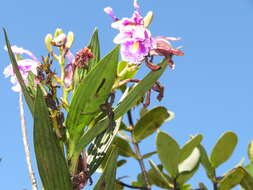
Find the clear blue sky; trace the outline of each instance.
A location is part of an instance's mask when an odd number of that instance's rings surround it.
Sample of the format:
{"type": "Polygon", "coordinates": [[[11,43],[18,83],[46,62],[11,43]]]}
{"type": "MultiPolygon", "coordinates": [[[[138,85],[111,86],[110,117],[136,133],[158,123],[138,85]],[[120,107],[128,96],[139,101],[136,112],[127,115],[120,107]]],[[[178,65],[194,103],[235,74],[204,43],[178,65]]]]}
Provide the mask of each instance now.
{"type": "MultiPolygon", "coordinates": [[[[176,71],[166,71],[161,81],[166,86],[165,97],[161,104],[176,113],[176,118],[171,122],[166,124],[161,128],[176,138],[181,145],[188,139],[189,135],[200,133],[204,134],[203,144],[210,150],[219,136],[225,131],[231,130],[237,133],[239,142],[233,156],[229,162],[218,169],[218,175],[222,174],[240,161],[242,157],[246,157],[246,151],[248,143],[253,137],[253,37],[253,0],[206,0],[180,0],[139,0],[143,14],[150,10],[154,10],[155,16],[151,29],[153,35],[181,36],[183,39],[175,45],[184,45],[185,57],[179,57],[175,59],[176,71]]],[[[117,32],[110,28],[111,20],[103,11],[104,6],[112,6],[119,17],[132,15],[132,0],[95,0],[91,1],[77,0],[69,1],[63,0],[45,1],[19,0],[1,1],[0,8],[0,26],[6,28],[12,43],[30,50],[38,57],[47,53],[44,44],[44,37],[48,32],[53,33],[56,27],[60,27],[67,31],[71,30],[75,33],[76,39],[73,50],[78,50],[86,45],[90,35],[96,25],[99,29],[103,55],[114,46],[112,40],[117,32]]],[[[0,156],[3,160],[0,164],[0,189],[10,189],[14,190],[31,189],[24,157],[18,109],[18,94],[12,91],[10,82],[0,74],[0,97],[1,113],[0,156]]],[[[3,49],[4,45],[3,35],[0,35],[0,71],[2,72],[4,68],[9,62],[7,54],[3,49]]],[[[118,176],[125,175],[134,176],[139,169],[136,162],[131,161],[130,167],[120,168],[118,176]]],[[[154,137],[150,137],[141,147],[143,153],[155,150],[154,137]]],[[[191,181],[195,186],[200,181],[207,181],[202,169],[191,181]]],[[[32,126],[32,119],[28,116],[29,135],[31,136],[32,126]]],[[[158,163],[156,156],[153,160],[158,163]]]]}

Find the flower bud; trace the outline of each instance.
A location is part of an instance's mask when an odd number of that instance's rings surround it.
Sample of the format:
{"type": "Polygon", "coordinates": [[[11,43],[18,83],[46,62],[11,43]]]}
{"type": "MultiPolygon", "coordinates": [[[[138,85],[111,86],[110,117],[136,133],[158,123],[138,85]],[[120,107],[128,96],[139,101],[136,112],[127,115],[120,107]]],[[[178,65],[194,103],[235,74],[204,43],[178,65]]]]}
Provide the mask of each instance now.
{"type": "Polygon", "coordinates": [[[59,35],[63,33],[63,30],[59,28],[58,27],[55,31],[54,36],[55,38],[59,36],[59,35]]]}
{"type": "Polygon", "coordinates": [[[45,42],[46,47],[50,53],[51,51],[52,53],[52,44],[51,43],[53,38],[51,34],[47,34],[44,40],[45,42]]]}
{"type": "Polygon", "coordinates": [[[71,30],[69,33],[68,31],[66,46],[66,48],[70,49],[74,41],[74,34],[71,30]]]}
{"type": "Polygon", "coordinates": [[[63,33],[60,34],[52,40],[52,44],[55,46],[60,47],[64,45],[65,43],[66,45],[67,38],[65,34],[63,33]]]}
{"type": "Polygon", "coordinates": [[[143,20],[144,24],[145,29],[146,28],[150,26],[149,25],[152,23],[153,17],[153,12],[151,11],[149,11],[146,16],[145,16],[143,20]]]}

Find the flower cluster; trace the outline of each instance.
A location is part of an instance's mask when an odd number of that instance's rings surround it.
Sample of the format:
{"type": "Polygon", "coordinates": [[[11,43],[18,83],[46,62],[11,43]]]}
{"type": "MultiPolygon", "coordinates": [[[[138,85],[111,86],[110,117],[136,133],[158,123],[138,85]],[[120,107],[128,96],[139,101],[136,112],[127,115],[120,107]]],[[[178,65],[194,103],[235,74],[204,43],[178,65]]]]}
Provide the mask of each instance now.
{"type": "MultiPolygon", "coordinates": [[[[115,16],[111,7],[106,7],[104,10],[115,22],[112,23],[112,28],[119,30],[119,34],[113,39],[114,43],[121,45],[121,55],[123,60],[132,63],[139,63],[143,61],[147,56],[162,56],[169,57],[173,55],[182,56],[184,53],[180,50],[172,47],[169,40],[177,40],[180,38],[162,37],[164,36],[158,37],[152,37],[150,31],[146,28],[148,24],[145,23],[145,18],[142,17],[140,13],[140,7],[137,2],[137,0],[134,0],[134,6],[135,10],[131,18],[124,18],[120,19],[115,16]]],[[[171,67],[173,66],[171,60],[169,63],[171,67]]]]}
{"type": "MultiPolygon", "coordinates": [[[[12,46],[11,48],[14,54],[18,59],[17,63],[18,65],[19,70],[22,76],[25,83],[26,84],[28,84],[28,76],[29,72],[31,72],[35,75],[37,75],[37,68],[40,64],[39,60],[29,51],[17,46],[12,46]],[[22,55],[26,55],[30,58],[23,59],[22,55]]],[[[5,68],[3,73],[6,78],[9,77],[11,77],[11,82],[14,86],[12,88],[13,91],[20,92],[21,90],[20,84],[19,83],[14,72],[13,68],[11,64],[10,64],[5,68]]],[[[7,50],[6,47],[5,50],[7,50]]]]}

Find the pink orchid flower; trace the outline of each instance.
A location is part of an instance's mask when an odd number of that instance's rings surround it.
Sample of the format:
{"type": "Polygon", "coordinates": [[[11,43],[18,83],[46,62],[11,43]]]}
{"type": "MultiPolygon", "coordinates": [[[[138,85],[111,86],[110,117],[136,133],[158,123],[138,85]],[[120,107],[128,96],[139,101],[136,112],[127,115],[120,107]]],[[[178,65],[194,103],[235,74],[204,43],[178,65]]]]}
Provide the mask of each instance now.
{"type": "Polygon", "coordinates": [[[137,0],[134,1],[134,6],[135,10],[132,17],[130,18],[124,18],[120,20],[115,16],[111,7],[108,7],[103,10],[108,14],[108,15],[112,17],[115,22],[111,24],[112,28],[119,30],[119,34],[113,39],[114,43],[122,45],[121,46],[121,54],[122,58],[124,61],[128,61],[130,63],[138,63],[144,60],[145,56],[147,56],[152,46],[152,40],[150,31],[146,28],[144,27],[143,18],[140,13],[140,8],[138,4],[137,5],[137,0]]]}
{"type": "MultiPolygon", "coordinates": [[[[179,40],[181,38],[166,37],[162,36],[158,37],[151,37],[151,33],[148,29],[144,27],[144,23],[143,18],[140,13],[140,7],[137,2],[137,0],[134,0],[134,6],[135,10],[131,18],[125,18],[119,19],[115,16],[111,7],[106,7],[104,10],[115,22],[112,23],[112,28],[119,30],[119,34],[114,38],[113,42],[121,45],[121,56],[123,60],[132,63],[139,63],[143,61],[147,56],[162,56],[169,57],[173,55],[181,56],[185,54],[181,50],[172,47],[171,43],[169,41],[179,40]]],[[[171,68],[174,68],[174,64],[170,58],[169,64],[171,68]]]]}
{"type": "MultiPolygon", "coordinates": [[[[14,54],[17,55],[26,55],[30,58],[18,60],[17,62],[19,70],[22,76],[25,83],[26,84],[28,84],[28,76],[29,72],[31,72],[35,75],[37,75],[37,68],[40,64],[40,63],[36,57],[29,51],[22,48],[16,46],[12,46],[11,48],[14,54]]],[[[3,73],[6,78],[11,76],[10,80],[13,85],[12,90],[16,92],[20,92],[21,90],[20,84],[19,83],[14,72],[13,68],[11,64],[10,64],[5,68],[3,73]]],[[[6,51],[6,46],[5,49],[6,51]]]]}

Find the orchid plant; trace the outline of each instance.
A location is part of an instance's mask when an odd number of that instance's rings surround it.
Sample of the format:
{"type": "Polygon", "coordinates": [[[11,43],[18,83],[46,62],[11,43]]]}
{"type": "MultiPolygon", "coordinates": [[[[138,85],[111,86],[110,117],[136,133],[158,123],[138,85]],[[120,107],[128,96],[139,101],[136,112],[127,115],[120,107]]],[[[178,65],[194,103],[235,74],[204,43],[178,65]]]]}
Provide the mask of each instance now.
{"type": "MultiPolygon", "coordinates": [[[[157,98],[160,102],[164,95],[164,87],[158,80],[167,67],[174,68],[173,56],[183,56],[184,52],[179,48],[172,47],[171,42],[181,39],[177,37],[153,36],[148,27],[152,22],[153,14],[150,10],[144,18],[141,14],[141,9],[138,2],[134,0],[134,11],[131,18],[119,18],[115,16],[112,7],[107,7],[103,10],[113,19],[111,27],[119,31],[113,41],[117,46],[101,59],[100,54],[100,46],[97,28],[93,33],[89,44],[73,54],[71,50],[74,43],[74,32],[65,33],[58,27],[53,34],[47,34],[45,38],[45,45],[49,53],[40,60],[27,50],[16,46],[11,46],[5,30],[6,49],[12,63],[5,68],[3,73],[5,77],[9,77],[13,85],[12,90],[20,93],[20,104],[22,109],[22,96],[23,94],[34,120],[33,137],[37,167],[44,190],[77,190],[88,188],[93,182],[93,173],[98,172],[103,172],[93,187],[94,190],[120,190],[126,188],[151,190],[154,185],[162,189],[183,190],[189,190],[194,189],[188,182],[202,164],[205,169],[208,177],[212,182],[214,190],[224,190],[229,189],[239,184],[246,190],[253,190],[253,152],[252,145],[249,146],[249,156],[251,163],[245,167],[241,164],[222,176],[217,175],[216,168],[226,161],[232,154],[237,142],[237,136],[232,132],[227,132],[223,134],[214,147],[209,157],[201,143],[203,136],[199,134],[191,137],[187,143],[180,148],[177,142],[169,134],[158,130],[162,124],[173,119],[174,114],[162,106],[149,109],[151,102],[151,95],[153,91],[158,93],[157,98]],[[116,178],[117,168],[127,163],[127,158],[134,158],[140,166],[140,172],[137,176],[137,180],[129,184],[123,181],[123,177],[116,178]],[[155,132],[157,132],[156,145],[157,149],[142,155],[139,144],[155,132]],[[142,78],[135,78],[143,63],[150,69],[149,73],[142,78]],[[151,160],[149,160],[150,169],[147,169],[147,159],[157,154],[162,164],[156,164],[151,160]],[[131,113],[134,108],[140,109],[140,117],[135,123],[131,113]],[[154,56],[162,56],[162,60],[159,64],[155,63],[154,56]],[[128,126],[123,118],[126,114],[128,121],[128,126]]],[[[28,166],[33,190],[39,189],[31,165],[28,141],[26,135],[24,121],[24,112],[21,108],[22,128],[28,166]]],[[[198,189],[207,189],[204,183],[200,183],[198,189]]]]}

